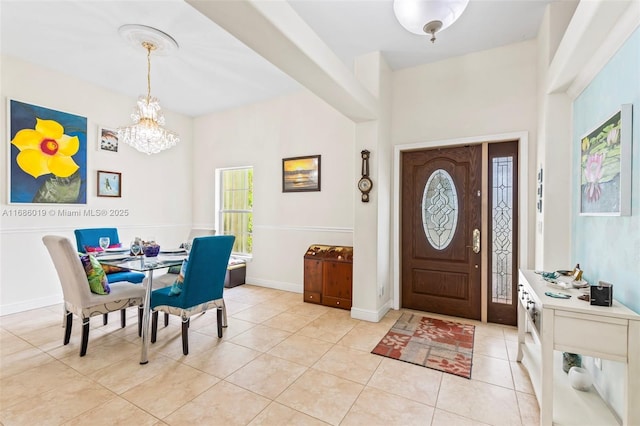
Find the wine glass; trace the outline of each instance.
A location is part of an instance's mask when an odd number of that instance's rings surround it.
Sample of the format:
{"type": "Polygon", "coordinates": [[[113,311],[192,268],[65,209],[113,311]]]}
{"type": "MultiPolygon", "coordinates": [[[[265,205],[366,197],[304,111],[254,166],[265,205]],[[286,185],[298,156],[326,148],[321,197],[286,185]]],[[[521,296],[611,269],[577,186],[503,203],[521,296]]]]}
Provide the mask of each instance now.
{"type": "Polygon", "coordinates": [[[109,247],[110,243],[110,238],[108,237],[100,237],[99,240],[99,246],[102,248],[103,252],[109,247]]]}
{"type": "Polygon", "coordinates": [[[139,256],[142,251],[142,247],[139,241],[136,240],[131,243],[130,249],[133,256],[139,256]]]}
{"type": "Polygon", "coordinates": [[[192,245],[192,243],[188,241],[188,242],[183,243],[183,245],[182,245],[187,254],[188,255],[189,255],[192,245]]]}

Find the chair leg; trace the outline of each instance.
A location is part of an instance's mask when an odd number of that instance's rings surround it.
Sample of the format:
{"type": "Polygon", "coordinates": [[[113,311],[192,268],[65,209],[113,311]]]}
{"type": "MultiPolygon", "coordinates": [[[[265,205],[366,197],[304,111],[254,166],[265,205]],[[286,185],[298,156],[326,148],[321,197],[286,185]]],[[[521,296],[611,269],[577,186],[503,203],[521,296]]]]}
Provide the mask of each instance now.
{"type": "Polygon", "coordinates": [[[108,323],[108,313],[104,313],[103,316],[103,325],[107,325],[108,323]]]}
{"type": "Polygon", "coordinates": [[[122,309],[121,312],[121,328],[125,328],[126,326],[126,309],[122,309]]]}
{"type": "Polygon", "coordinates": [[[169,314],[165,312],[164,315],[164,326],[167,327],[169,323],[169,314]]]}
{"type": "Polygon", "coordinates": [[[153,311],[152,314],[152,322],[151,339],[151,343],[155,343],[157,338],[157,331],[158,315],[158,311],[153,311]]]}
{"type": "Polygon", "coordinates": [[[143,305],[139,305],[138,308],[138,334],[140,338],[141,336],[142,328],[143,316],[144,310],[143,305]]]}
{"type": "Polygon", "coordinates": [[[63,340],[64,345],[65,345],[69,344],[72,327],[73,321],[73,316],[72,312],[66,311],[65,320],[65,327],[64,342],[63,340]]]}
{"type": "Polygon", "coordinates": [[[228,327],[227,317],[227,313],[226,306],[223,298],[222,300],[222,314],[223,316],[222,327],[228,327]]]}
{"type": "Polygon", "coordinates": [[[216,309],[217,315],[217,325],[218,337],[221,338],[223,334],[222,330],[223,324],[223,309],[219,307],[216,309]]]}
{"type": "Polygon", "coordinates": [[[188,330],[190,321],[188,318],[186,321],[182,320],[182,339],[183,353],[184,355],[188,355],[188,330]]]}
{"type": "Polygon", "coordinates": [[[90,319],[88,318],[84,318],[83,321],[82,342],[81,340],[80,356],[82,357],[86,355],[89,333],[90,326],[89,325],[90,319]]]}

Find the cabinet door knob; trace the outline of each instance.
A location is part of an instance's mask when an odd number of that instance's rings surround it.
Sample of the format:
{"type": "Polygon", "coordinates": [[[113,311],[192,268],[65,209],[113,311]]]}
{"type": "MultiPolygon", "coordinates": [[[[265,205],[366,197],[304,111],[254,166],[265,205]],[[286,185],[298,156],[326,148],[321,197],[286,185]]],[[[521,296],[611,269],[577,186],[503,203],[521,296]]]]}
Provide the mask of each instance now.
{"type": "Polygon", "coordinates": [[[341,303],[338,301],[335,303],[338,305],[341,303]]]}

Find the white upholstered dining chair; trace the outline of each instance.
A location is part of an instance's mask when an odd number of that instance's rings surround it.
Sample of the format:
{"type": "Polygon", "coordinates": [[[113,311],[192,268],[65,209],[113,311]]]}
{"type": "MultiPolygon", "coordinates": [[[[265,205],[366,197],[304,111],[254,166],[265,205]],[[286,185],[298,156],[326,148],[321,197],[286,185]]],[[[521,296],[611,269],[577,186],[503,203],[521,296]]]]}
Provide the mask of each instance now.
{"type": "Polygon", "coordinates": [[[64,346],[69,343],[71,333],[73,314],[77,315],[82,321],[83,326],[80,356],[84,356],[87,349],[90,317],[124,309],[131,306],[138,306],[139,333],[141,328],[142,305],[146,289],[141,285],[128,282],[120,282],[110,283],[110,293],[105,295],[91,293],[86,274],[78,253],[68,238],[52,235],[43,236],[43,241],[50,255],[56,270],[63,290],[65,321],[64,346]]]}

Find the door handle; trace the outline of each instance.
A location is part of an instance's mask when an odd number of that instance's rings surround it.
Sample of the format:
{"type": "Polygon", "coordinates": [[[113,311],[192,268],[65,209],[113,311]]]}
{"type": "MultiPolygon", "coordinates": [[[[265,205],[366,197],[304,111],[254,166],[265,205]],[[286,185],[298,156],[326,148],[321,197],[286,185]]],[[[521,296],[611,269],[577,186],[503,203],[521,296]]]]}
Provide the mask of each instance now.
{"type": "Polygon", "coordinates": [[[477,254],[478,253],[480,252],[480,230],[476,228],[476,229],[473,230],[473,252],[477,254]]]}

